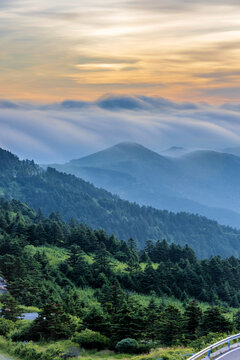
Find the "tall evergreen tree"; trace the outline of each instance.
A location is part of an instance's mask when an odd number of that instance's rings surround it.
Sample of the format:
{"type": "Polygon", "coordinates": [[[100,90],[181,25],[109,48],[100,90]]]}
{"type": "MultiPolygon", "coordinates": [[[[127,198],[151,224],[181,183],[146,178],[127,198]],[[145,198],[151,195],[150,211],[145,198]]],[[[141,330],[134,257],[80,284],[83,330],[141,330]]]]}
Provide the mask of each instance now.
{"type": "Polygon", "coordinates": [[[21,319],[22,311],[18,303],[13,296],[10,295],[10,293],[8,293],[2,297],[1,300],[2,306],[1,304],[0,316],[8,320],[9,320],[16,322],[20,317],[21,319]]]}
{"type": "Polygon", "coordinates": [[[200,324],[201,324],[202,316],[202,311],[198,304],[195,300],[192,300],[186,307],[184,313],[184,319],[183,317],[184,324],[184,328],[186,336],[191,339],[195,339],[197,336],[200,324]]]}

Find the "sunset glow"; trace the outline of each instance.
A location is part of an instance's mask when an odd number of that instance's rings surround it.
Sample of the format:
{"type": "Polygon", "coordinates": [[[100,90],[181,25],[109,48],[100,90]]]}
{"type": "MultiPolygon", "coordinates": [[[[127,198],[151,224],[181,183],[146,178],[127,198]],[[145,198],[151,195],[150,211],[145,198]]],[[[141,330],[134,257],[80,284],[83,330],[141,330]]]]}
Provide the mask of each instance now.
{"type": "Polygon", "coordinates": [[[179,101],[205,101],[216,103],[237,101],[240,90],[239,78],[240,72],[240,29],[239,6],[236,1],[229,1],[227,6],[220,1],[200,2],[181,0],[176,1],[154,0],[149,1],[125,0],[120,2],[115,0],[105,0],[101,2],[94,0],[86,1],[38,0],[2,0],[0,6],[1,58],[0,97],[21,100],[33,100],[39,102],[59,101],[66,98],[91,100],[110,92],[118,94],[141,94],[166,97],[179,101]]]}

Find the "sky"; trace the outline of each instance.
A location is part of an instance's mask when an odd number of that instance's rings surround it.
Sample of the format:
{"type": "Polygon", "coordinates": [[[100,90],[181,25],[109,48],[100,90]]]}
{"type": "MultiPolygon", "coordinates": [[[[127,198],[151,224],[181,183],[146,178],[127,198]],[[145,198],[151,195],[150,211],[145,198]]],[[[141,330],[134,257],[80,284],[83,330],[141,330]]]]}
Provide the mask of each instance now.
{"type": "Polygon", "coordinates": [[[25,100],[46,103],[69,99],[93,101],[105,94],[118,94],[160,96],[176,101],[191,101],[198,102],[205,101],[215,104],[229,102],[237,102],[240,94],[240,64],[239,60],[240,54],[240,2],[236,0],[146,0],[26,0],[0,0],[0,98],[16,100],[25,100]]]}
{"type": "Polygon", "coordinates": [[[240,135],[239,117],[240,75],[240,4],[239,0],[126,0],[0,0],[0,146],[13,152],[23,158],[31,158],[41,163],[62,162],[88,154],[123,141],[131,141],[143,144],[156,151],[173,146],[195,147],[219,149],[239,145],[240,135]]]}

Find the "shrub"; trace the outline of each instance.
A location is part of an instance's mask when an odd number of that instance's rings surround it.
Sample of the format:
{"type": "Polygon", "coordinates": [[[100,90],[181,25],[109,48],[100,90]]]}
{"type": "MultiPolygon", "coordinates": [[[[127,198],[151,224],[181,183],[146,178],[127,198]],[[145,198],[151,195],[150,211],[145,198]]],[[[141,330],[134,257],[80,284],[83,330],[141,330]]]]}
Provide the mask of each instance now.
{"type": "Polygon", "coordinates": [[[207,346],[205,345],[208,344],[213,344],[227,337],[227,334],[216,333],[212,333],[210,332],[209,334],[198,338],[198,339],[193,341],[190,343],[191,345],[195,350],[195,351],[199,351],[207,346]]]}
{"type": "Polygon", "coordinates": [[[122,353],[126,353],[133,354],[138,353],[139,347],[139,346],[138,342],[134,339],[130,338],[126,338],[118,342],[115,348],[117,352],[122,353]]]}
{"type": "Polygon", "coordinates": [[[9,338],[14,341],[23,341],[28,340],[30,328],[31,328],[31,322],[21,322],[23,323],[8,334],[7,338],[9,338]]]}
{"type": "Polygon", "coordinates": [[[41,347],[36,344],[35,345],[32,341],[27,343],[18,343],[11,348],[11,353],[18,356],[22,359],[29,360],[57,360],[62,353],[61,349],[55,344],[51,345],[46,349],[41,349],[41,347]]]}
{"type": "Polygon", "coordinates": [[[76,342],[81,346],[84,348],[89,349],[95,349],[100,350],[105,349],[109,347],[110,341],[107,337],[98,332],[93,331],[88,329],[86,329],[75,335],[74,340],[76,342]]]}
{"type": "Polygon", "coordinates": [[[33,343],[29,343],[23,344],[24,343],[19,343],[15,346],[14,351],[14,353],[18,356],[23,358],[27,360],[37,360],[41,359],[41,353],[33,343]]]}
{"type": "Polygon", "coordinates": [[[136,351],[137,354],[146,354],[150,353],[152,346],[151,348],[151,344],[139,344],[139,346],[137,350],[136,351]]]}
{"type": "Polygon", "coordinates": [[[75,347],[72,347],[69,349],[62,355],[61,356],[62,359],[76,358],[77,357],[80,355],[81,351],[79,348],[75,347]]]}
{"type": "Polygon", "coordinates": [[[8,350],[8,342],[6,338],[2,336],[0,336],[0,347],[1,351],[3,351],[7,352],[8,350]]]}
{"type": "Polygon", "coordinates": [[[2,318],[0,318],[0,335],[6,336],[8,333],[14,329],[14,322],[10,320],[2,318]]]}

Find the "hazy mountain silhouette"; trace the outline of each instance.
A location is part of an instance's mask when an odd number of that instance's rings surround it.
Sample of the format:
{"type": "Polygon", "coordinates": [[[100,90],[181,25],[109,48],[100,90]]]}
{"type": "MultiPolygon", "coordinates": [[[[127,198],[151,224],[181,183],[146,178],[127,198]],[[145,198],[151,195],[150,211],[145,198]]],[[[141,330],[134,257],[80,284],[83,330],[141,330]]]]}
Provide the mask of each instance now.
{"type": "MultiPolygon", "coordinates": [[[[49,167],[46,171],[40,169],[33,161],[21,161],[11,153],[0,149],[0,197],[19,200],[29,205],[36,210],[40,209],[48,215],[57,210],[67,222],[73,219],[95,228],[103,228],[109,235],[113,233],[120,239],[134,238],[140,248],[144,247],[147,240],[161,240],[165,238],[169,243],[174,242],[182,245],[189,244],[200,257],[207,257],[218,254],[223,256],[240,255],[239,245],[240,239],[240,231],[229,227],[221,226],[216,222],[203,217],[189,214],[182,212],[177,214],[144,206],[142,207],[135,203],[131,203],[116,196],[105,190],[97,188],[89,183],[72,175],[67,175],[49,167]]],[[[132,191],[140,192],[141,187],[146,189],[144,194],[149,197],[149,190],[144,182],[140,183],[137,179],[126,173],[127,168],[130,173],[133,164],[135,173],[144,180],[144,170],[154,168],[157,177],[159,164],[168,172],[174,171],[174,162],[135,144],[121,144],[107,152],[109,162],[115,165],[118,158],[122,160],[121,164],[124,172],[109,169],[104,172],[105,176],[112,179],[112,173],[121,185],[125,181],[125,189],[129,183],[132,191]],[[132,156],[131,161],[123,156],[129,153],[130,148],[132,156]]],[[[152,191],[152,200],[154,200],[154,191],[152,191]]],[[[103,154],[98,154],[99,161],[103,154]]],[[[151,175],[147,173],[148,182],[151,175]]],[[[100,169],[99,174],[104,170],[100,169]]]]}
{"type": "Polygon", "coordinates": [[[227,148],[222,151],[226,153],[227,153],[240,157],[240,146],[237,147],[227,148]]]}
{"type": "Polygon", "coordinates": [[[189,150],[184,148],[184,147],[173,146],[161,152],[162,155],[165,156],[171,156],[175,157],[183,155],[189,152],[189,150]]]}
{"type": "MultiPolygon", "coordinates": [[[[164,156],[135,143],[124,142],[99,152],[67,163],[63,165],[52,165],[57,169],[77,176],[91,182],[98,187],[102,187],[128,200],[137,202],[141,204],[154,206],[160,209],[166,209],[177,212],[184,211],[200,214],[216,220],[223,224],[240,227],[240,158],[229,154],[206,150],[199,150],[180,156],[164,156]]],[[[185,151],[185,149],[174,147],[168,150],[171,152],[185,151]]]]}

